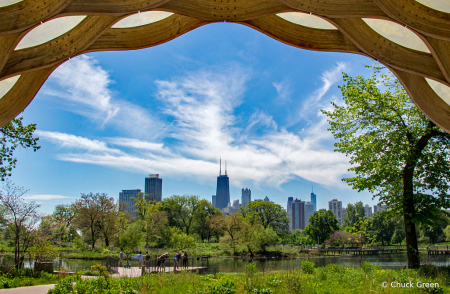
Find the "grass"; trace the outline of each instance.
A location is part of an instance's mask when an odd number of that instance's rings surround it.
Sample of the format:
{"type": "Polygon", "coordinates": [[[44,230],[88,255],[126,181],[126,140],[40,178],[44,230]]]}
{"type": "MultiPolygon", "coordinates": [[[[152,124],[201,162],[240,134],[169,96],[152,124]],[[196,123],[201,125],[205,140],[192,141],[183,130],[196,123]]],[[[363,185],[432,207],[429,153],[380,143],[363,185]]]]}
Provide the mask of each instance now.
{"type": "Polygon", "coordinates": [[[449,293],[450,287],[449,268],[439,269],[432,267],[424,267],[419,270],[402,269],[390,270],[384,270],[379,267],[365,263],[360,267],[344,267],[331,264],[325,267],[317,268],[311,263],[304,263],[302,269],[290,271],[257,272],[255,264],[247,265],[244,273],[235,273],[211,275],[199,275],[195,273],[185,272],[178,274],[155,274],[147,275],[137,278],[116,278],[100,277],[96,279],[89,279],[83,280],[78,277],[69,277],[61,281],[49,294],[59,294],[68,293],[74,290],[78,293],[190,293],[196,294],[205,293],[274,293],[311,293],[318,294],[339,293],[343,294],[352,293],[383,293],[387,294],[404,293],[449,293]],[[417,282],[439,283],[438,288],[428,288],[424,290],[417,287],[417,282]],[[410,288],[391,287],[391,282],[406,283],[411,282],[414,287],[410,288]],[[383,282],[387,282],[387,288],[383,287],[383,282]]]}

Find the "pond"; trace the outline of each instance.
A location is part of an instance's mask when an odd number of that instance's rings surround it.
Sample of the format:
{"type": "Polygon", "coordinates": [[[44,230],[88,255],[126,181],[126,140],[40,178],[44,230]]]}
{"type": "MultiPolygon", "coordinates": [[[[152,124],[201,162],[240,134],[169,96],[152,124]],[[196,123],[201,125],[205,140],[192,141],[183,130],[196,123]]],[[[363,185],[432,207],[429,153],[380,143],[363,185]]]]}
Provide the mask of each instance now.
{"type": "MultiPolygon", "coordinates": [[[[300,263],[304,260],[313,261],[317,267],[325,266],[330,263],[345,266],[359,266],[362,260],[371,264],[378,265],[384,268],[401,268],[407,265],[407,260],[406,253],[400,254],[386,254],[380,255],[358,256],[324,256],[316,257],[310,256],[291,259],[274,259],[270,258],[264,259],[253,259],[255,260],[229,257],[220,258],[216,257],[208,259],[208,269],[205,273],[232,272],[240,272],[244,271],[244,266],[251,262],[256,262],[257,267],[260,271],[275,270],[292,270],[300,267],[300,263]]],[[[61,263],[61,267],[72,271],[76,271],[89,268],[95,264],[103,264],[104,262],[100,260],[63,259],[60,263],[57,259],[55,262],[55,269],[56,271],[61,263]]],[[[429,256],[421,253],[421,264],[432,264],[438,266],[450,266],[450,256],[429,256]]],[[[131,260],[131,266],[138,267],[137,261],[131,260]]],[[[167,266],[173,265],[171,261],[167,266]]]]}

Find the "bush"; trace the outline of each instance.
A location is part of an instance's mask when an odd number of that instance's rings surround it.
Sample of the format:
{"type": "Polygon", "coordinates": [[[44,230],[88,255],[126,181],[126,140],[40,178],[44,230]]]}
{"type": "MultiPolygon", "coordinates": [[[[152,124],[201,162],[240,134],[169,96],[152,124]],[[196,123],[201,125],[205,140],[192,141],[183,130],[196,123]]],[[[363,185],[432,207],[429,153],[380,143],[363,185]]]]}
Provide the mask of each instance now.
{"type": "Polygon", "coordinates": [[[306,260],[301,262],[301,267],[303,271],[304,272],[308,274],[313,274],[314,272],[315,267],[315,263],[306,260]]]}
{"type": "Polygon", "coordinates": [[[236,285],[232,282],[228,281],[223,284],[217,286],[209,287],[208,288],[205,293],[212,294],[232,294],[236,293],[236,285]]]}

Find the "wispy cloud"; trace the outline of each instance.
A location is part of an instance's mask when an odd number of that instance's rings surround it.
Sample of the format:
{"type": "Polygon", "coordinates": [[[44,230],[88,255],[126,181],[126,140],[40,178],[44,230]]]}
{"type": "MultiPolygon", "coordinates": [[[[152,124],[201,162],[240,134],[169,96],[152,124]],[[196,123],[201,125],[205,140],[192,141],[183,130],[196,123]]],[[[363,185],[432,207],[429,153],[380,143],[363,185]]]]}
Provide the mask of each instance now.
{"type": "MultiPolygon", "coordinates": [[[[333,152],[331,148],[325,146],[323,142],[331,138],[326,129],[328,125],[324,116],[317,111],[311,118],[315,121],[299,135],[278,126],[273,117],[257,109],[244,124],[239,123],[234,110],[241,105],[249,73],[240,67],[231,67],[221,70],[192,72],[174,79],[156,81],[157,89],[157,97],[165,104],[161,111],[173,121],[167,132],[174,143],[168,145],[150,140],[141,140],[133,138],[107,138],[103,141],[93,140],[60,133],[40,132],[41,136],[62,147],[67,148],[68,152],[56,155],[60,160],[106,166],[138,172],[153,172],[171,176],[175,175],[195,178],[199,180],[216,175],[218,171],[218,155],[228,161],[228,172],[232,184],[239,185],[245,181],[253,181],[256,185],[278,186],[294,178],[298,177],[327,186],[344,187],[340,179],[349,166],[348,161],[344,155],[333,152]],[[83,152],[76,151],[83,148],[83,152]],[[255,134],[254,129],[259,129],[255,134]]],[[[335,68],[324,73],[321,79],[325,84],[312,95],[309,100],[320,101],[332,84],[337,82],[340,72],[345,68],[345,64],[338,64],[335,68]]]]}
{"type": "Polygon", "coordinates": [[[23,196],[24,199],[29,200],[47,201],[54,200],[64,200],[73,198],[74,197],[70,197],[61,195],[50,195],[44,194],[42,195],[29,195],[23,196]]]}
{"type": "Polygon", "coordinates": [[[42,93],[59,98],[54,102],[64,103],[66,110],[79,114],[99,123],[101,127],[108,125],[112,126],[116,129],[140,138],[156,138],[164,132],[166,126],[153,115],[149,110],[121,99],[115,98],[110,88],[113,83],[108,72],[98,65],[98,61],[93,58],[86,55],[82,55],[68,61],[59,67],[51,76],[50,80],[53,86],[44,88],[42,93]]]}
{"type": "Polygon", "coordinates": [[[277,92],[277,100],[281,103],[283,104],[291,101],[291,93],[292,95],[289,82],[285,80],[286,81],[278,82],[273,82],[272,84],[275,88],[277,92]]]}
{"type": "Polygon", "coordinates": [[[316,113],[315,113],[310,110],[317,110],[322,109],[327,106],[328,102],[337,98],[333,96],[323,102],[323,98],[329,90],[331,86],[337,83],[341,78],[342,73],[348,69],[348,64],[343,62],[338,62],[331,70],[324,71],[320,79],[323,83],[321,87],[316,90],[304,100],[299,109],[295,113],[288,121],[288,126],[292,126],[298,123],[303,119],[308,119],[308,116],[311,115],[315,117],[316,113]]]}

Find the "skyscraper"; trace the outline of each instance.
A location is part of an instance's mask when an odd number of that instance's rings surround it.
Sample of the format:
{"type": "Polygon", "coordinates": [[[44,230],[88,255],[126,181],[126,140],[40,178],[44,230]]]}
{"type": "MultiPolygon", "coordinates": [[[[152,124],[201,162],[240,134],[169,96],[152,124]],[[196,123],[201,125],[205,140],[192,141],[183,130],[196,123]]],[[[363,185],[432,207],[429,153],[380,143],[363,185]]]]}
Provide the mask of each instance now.
{"type": "Polygon", "coordinates": [[[374,205],[373,208],[373,213],[376,213],[377,211],[381,211],[387,208],[389,206],[385,205],[381,205],[379,202],[378,205],[374,205]]]}
{"type": "Polygon", "coordinates": [[[314,204],[312,202],[308,201],[307,201],[305,205],[305,228],[309,223],[309,219],[311,215],[315,212],[314,209],[314,204]]]}
{"type": "Polygon", "coordinates": [[[216,195],[212,195],[212,204],[215,208],[216,206],[216,195]]]}
{"type": "Polygon", "coordinates": [[[159,178],[159,174],[150,174],[149,177],[145,177],[145,199],[148,200],[155,202],[160,202],[162,199],[162,180],[163,179],[159,178]]]}
{"type": "Polygon", "coordinates": [[[297,199],[295,199],[292,204],[292,224],[293,229],[299,229],[303,230],[305,227],[305,202],[297,199]]]}
{"type": "Polygon", "coordinates": [[[142,189],[132,189],[130,190],[121,190],[123,191],[119,193],[119,204],[120,210],[124,212],[128,212],[130,218],[133,218],[138,216],[136,210],[136,200],[137,198],[142,197],[142,193],[140,196],[141,190],[142,189]]]}
{"type": "Polygon", "coordinates": [[[219,175],[217,178],[216,199],[216,206],[214,207],[221,209],[226,208],[230,202],[229,178],[227,175],[227,171],[225,166],[225,175],[221,175],[221,159],[220,162],[220,170],[219,175]]]}
{"type": "Polygon", "coordinates": [[[318,211],[317,207],[316,198],[316,194],[313,193],[313,191],[312,189],[311,196],[311,202],[314,206],[314,211],[318,211]]]}
{"type": "Polygon", "coordinates": [[[364,207],[365,215],[366,218],[368,218],[372,216],[372,207],[370,207],[367,203],[364,207]]]}
{"type": "Polygon", "coordinates": [[[342,202],[337,200],[338,199],[334,199],[330,201],[329,202],[329,210],[331,210],[335,215],[339,223],[339,225],[342,225],[343,221],[342,208],[342,202]]]}
{"type": "Polygon", "coordinates": [[[292,215],[292,209],[293,197],[288,197],[287,207],[286,211],[287,209],[287,216],[288,216],[290,220],[290,224],[289,226],[291,230],[293,230],[292,215]]]}
{"type": "Polygon", "coordinates": [[[249,203],[251,202],[251,190],[247,188],[246,189],[242,188],[242,198],[241,203],[242,201],[242,206],[244,207],[249,203]]]}

